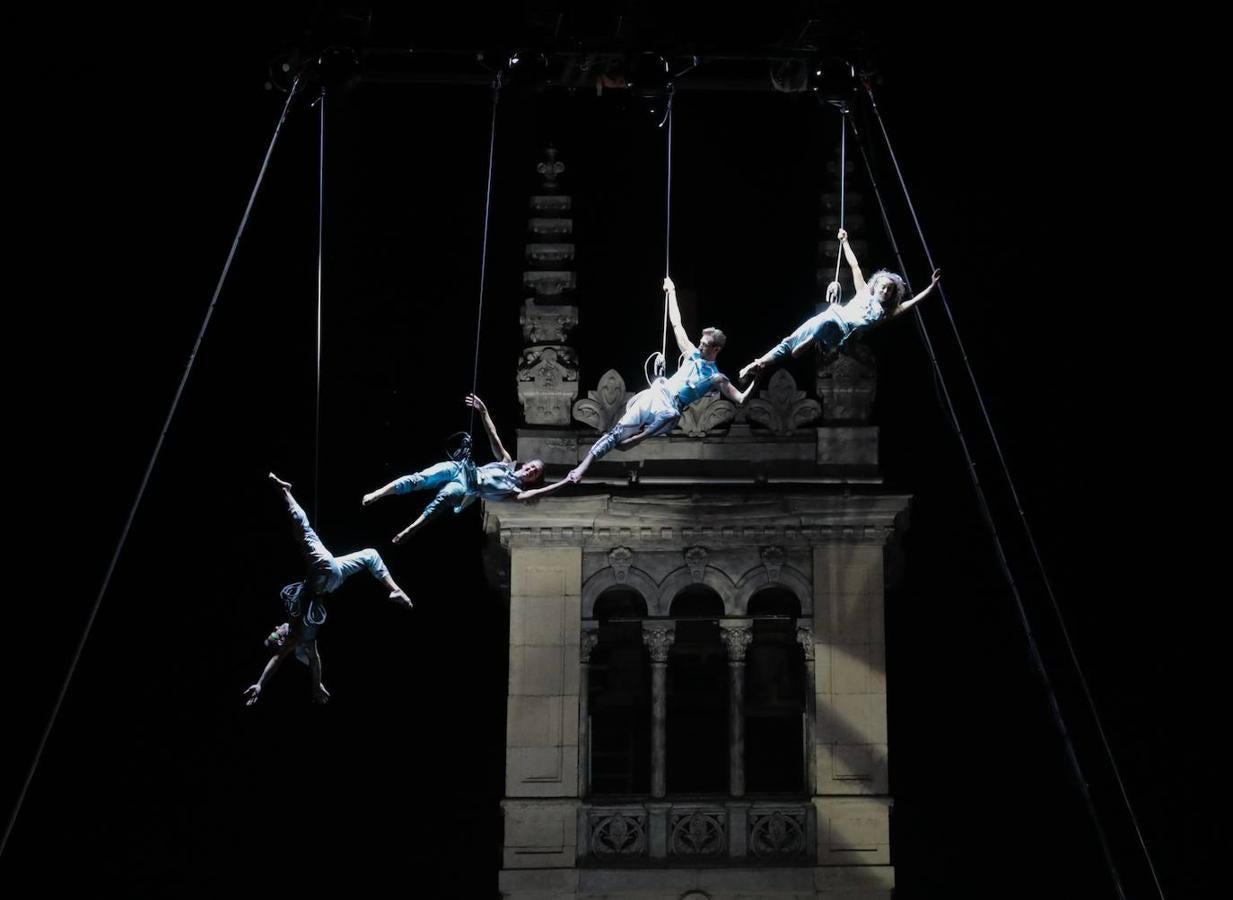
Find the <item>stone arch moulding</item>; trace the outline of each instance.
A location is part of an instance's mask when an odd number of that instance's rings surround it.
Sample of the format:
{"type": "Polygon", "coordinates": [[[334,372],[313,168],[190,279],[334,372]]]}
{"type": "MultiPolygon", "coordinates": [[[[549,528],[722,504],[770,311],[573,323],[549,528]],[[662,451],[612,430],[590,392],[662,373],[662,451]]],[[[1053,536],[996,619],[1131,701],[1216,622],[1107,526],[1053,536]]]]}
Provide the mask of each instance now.
{"type": "Polygon", "coordinates": [[[583,619],[593,619],[595,606],[599,597],[610,588],[627,588],[640,594],[647,606],[649,615],[656,615],[653,608],[659,589],[654,580],[646,572],[631,566],[625,572],[623,578],[619,578],[616,569],[608,567],[595,572],[582,586],[581,615],[583,619]]]}
{"type": "Polygon", "coordinates": [[[731,616],[746,616],[749,602],[753,595],[764,588],[779,587],[788,590],[796,596],[800,605],[800,617],[813,617],[813,592],[811,583],[804,575],[794,568],[785,565],[781,567],[777,578],[772,581],[769,577],[765,566],[758,566],[746,573],[737,584],[734,591],[731,616]]]}
{"type": "Polygon", "coordinates": [[[689,566],[683,566],[668,574],[658,587],[658,595],[650,611],[651,616],[668,616],[672,600],[684,589],[693,585],[701,584],[714,590],[723,601],[726,616],[736,615],[732,611],[736,585],[726,573],[716,567],[707,565],[704,570],[701,580],[695,577],[689,566]]]}

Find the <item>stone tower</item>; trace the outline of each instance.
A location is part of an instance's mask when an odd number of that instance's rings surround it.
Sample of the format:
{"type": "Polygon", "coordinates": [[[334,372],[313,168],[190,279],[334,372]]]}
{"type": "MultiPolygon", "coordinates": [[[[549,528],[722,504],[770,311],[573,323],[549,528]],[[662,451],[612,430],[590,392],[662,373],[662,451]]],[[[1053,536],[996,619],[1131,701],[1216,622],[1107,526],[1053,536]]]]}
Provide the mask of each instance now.
{"type": "MultiPolygon", "coordinates": [[[[509,599],[510,649],[501,892],[519,900],[606,898],[745,900],[752,898],[890,898],[889,815],[883,615],[887,549],[905,523],[909,497],[883,490],[877,468],[877,428],[868,423],[873,369],[832,358],[819,364],[819,398],[809,398],[787,371],[778,369],[743,410],[717,397],[696,404],[674,432],[594,464],[583,488],[535,504],[489,503],[484,516],[495,575],[509,599]]],[[[545,313],[538,300],[523,310],[528,342],[518,376],[527,425],[518,432],[518,458],[541,457],[558,476],[581,460],[596,435],[620,414],[629,391],[613,370],[571,408],[576,425],[560,422],[558,401],[536,400],[541,380],[526,377],[529,356],[564,346],[564,331],[526,328],[545,313]]],[[[574,307],[560,305],[562,320],[577,321],[574,307]]],[[[560,216],[570,205],[558,198],[551,208],[560,216]]]]}

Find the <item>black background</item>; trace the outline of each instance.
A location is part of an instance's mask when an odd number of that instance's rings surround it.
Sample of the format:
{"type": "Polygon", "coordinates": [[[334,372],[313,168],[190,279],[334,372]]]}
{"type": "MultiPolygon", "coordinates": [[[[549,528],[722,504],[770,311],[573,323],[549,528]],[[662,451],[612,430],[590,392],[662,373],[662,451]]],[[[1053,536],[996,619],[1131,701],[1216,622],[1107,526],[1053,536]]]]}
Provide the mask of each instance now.
{"type": "MultiPolygon", "coordinates": [[[[0,869],[8,897],[75,885],[131,896],[216,896],[225,891],[371,889],[390,883],[410,896],[495,897],[501,827],[507,615],[481,574],[479,510],[437,523],[406,549],[387,542],[420,508],[401,498],[362,511],[362,493],[438,458],[445,435],[467,425],[491,102],[485,89],[368,85],[329,99],[320,491],[313,495],[317,113],[297,104],[287,124],[195,368],[0,869]],[[321,644],[331,704],[310,705],[306,669],[288,665],[252,710],[240,698],[266,659],[259,640],[278,619],[277,589],[299,570],[269,469],[289,478],[334,552],[377,545],[418,608],[406,614],[361,579],[335,604],[321,644]]],[[[1153,163],[1160,122],[1144,111],[1137,57],[1102,27],[1057,10],[982,13],[822,8],[820,14],[866,34],[882,75],[879,98],[961,332],[1168,897],[1197,896],[1207,882],[1205,711],[1214,661],[1202,647],[1211,588],[1199,584],[1205,529],[1170,500],[1202,470],[1183,412],[1185,354],[1164,352],[1174,320],[1161,307],[1175,234],[1146,210],[1163,181],[1153,163]]],[[[9,284],[12,504],[3,808],[11,808],[123,527],[284,98],[262,89],[268,59],[301,37],[312,12],[282,3],[257,12],[221,8],[73,14],[20,25],[24,56],[9,86],[19,114],[9,172],[15,262],[9,284]]],[[[887,599],[893,846],[899,896],[1113,897],[1086,811],[1073,784],[915,327],[904,320],[869,337],[880,359],[878,413],[887,486],[914,494],[902,583],[887,599]]],[[[640,360],[659,343],[664,215],[664,132],[633,97],[509,92],[501,99],[479,387],[512,445],[525,204],[544,143],[559,146],[577,211],[582,390],[613,366],[634,386],[640,360]]],[[[681,94],[675,118],[672,266],[691,333],[716,323],[730,334],[721,364],[731,373],[813,310],[819,192],[835,188],[825,165],[839,133],[834,114],[803,96],[681,94]]],[[[1132,896],[1151,896],[1151,883],[992,457],[939,301],[924,308],[1110,838],[1132,896]]],[[[730,12],[630,4],[629,21],[652,41],[691,38],[753,49],[785,38],[812,5],[730,12]]],[[[376,12],[374,34],[439,46],[513,46],[545,8],[530,4],[489,14],[376,12]]],[[[876,160],[916,287],[929,276],[882,154],[876,160]]],[[[869,209],[867,270],[894,263],[869,209]]],[[[610,12],[574,13],[589,28],[610,12]]]]}

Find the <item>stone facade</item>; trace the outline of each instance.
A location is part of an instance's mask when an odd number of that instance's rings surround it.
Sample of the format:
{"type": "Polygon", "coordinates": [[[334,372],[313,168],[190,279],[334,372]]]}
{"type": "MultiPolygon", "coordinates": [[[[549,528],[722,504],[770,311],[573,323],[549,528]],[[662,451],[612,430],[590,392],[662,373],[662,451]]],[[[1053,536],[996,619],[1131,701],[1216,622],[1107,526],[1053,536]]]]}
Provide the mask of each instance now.
{"type": "Polygon", "coordinates": [[[510,661],[503,894],[513,898],[680,897],[691,889],[713,897],[889,897],[894,878],[890,864],[883,614],[884,548],[902,523],[908,497],[874,490],[846,496],[827,487],[706,491],[701,484],[686,492],[654,489],[574,495],[534,505],[490,504],[484,516],[490,539],[509,561],[510,661]],[[712,592],[723,605],[715,617],[730,677],[728,726],[729,784],[709,798],[677,796],[665,779],[663,714],[679,622],[672,614],[674,599],[698,587],[712,592]],[[645,604],[641,635],[652,688],[652,771],[648,790],[640,797],[607,798],[589,792],[588,671],[604,640],[596,606],[613,589],[634,594],[645,604]],[[791,797],[754,795],[745,788],[742,682],[745,662],[759,646],[759,617],[751,614],[751,601],[768,588],[794,599],[799,615],[788,631],[807,675],[802,788],[791,797]]]}
{"type": "MultiPolygon", "coordinates": [[[[909,496],[884,491],[878,471],[878,429],[869,423],[874,393],[874,360],[855,342],[842,353],[820,357],[816,384],[801,387],[780,368],[743,410],[715,396],[692,405],[673,432],[594,463],[583,485],[534,504],[485,503],[488,572],[509,597],[510,631],[502,896],[519,900],[748,900],[759,898],[889,900],[894,886],[889,837],[884,609],[888,547],[905,527],[909,496]]],[[[579,400],[577,355],[567,340],[578,318],[574,297],[572,204],[557,181],[565,169],[552,150],[538,169],[546,182],[532,202],[523,328],[518,387],[526,424],[518,433],[517,457],[544,459],[551,479],[562,477],[620,415],[632,393],[613,369],[579,400]]],[[[820,228],[833,248],[837,196],[829,196],[820,228]]],[[[847,224],[855,228],[861,200],[849,192],[847,224]]],[[[822,284],[833,276],[833,258],[818,261],[822,284]]]]}

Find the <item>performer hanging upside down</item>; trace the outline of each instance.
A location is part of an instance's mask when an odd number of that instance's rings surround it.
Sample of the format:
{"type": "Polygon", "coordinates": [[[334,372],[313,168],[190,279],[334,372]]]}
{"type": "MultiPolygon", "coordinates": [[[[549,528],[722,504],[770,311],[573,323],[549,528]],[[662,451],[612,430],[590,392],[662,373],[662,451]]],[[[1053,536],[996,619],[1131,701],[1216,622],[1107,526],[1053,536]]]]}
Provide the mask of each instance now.
{"type": "Polygon", "coordinates": [[[745,366],[740,373],[741,381],[789,355],[798,356],[812,343],[816,342],[820,347],[838,347],[853,334],[880,321],[901,315],[929,294],[941,278],[941,270],[934,270],[929,287],[910,299],[904,300],[906,285],[900,276],[885,270],[877,271],[867,283],[864,279],[846,232],[841,228],[837,235],[852,273],[856,294],[847,304],[839,304],[839,284],[832,281],[827,290],[828,307],[801,325],[768,353],[745,366]]]}
{"type": "Polygon", "coordinates": [[[663,288],[667,295],[668,313],[679,349],[686,358],[671,378],[657,377],[652,385],[631,398],[621,419],[593,445],[582,462],[567,475],[566,482],[578,483],[594,460],[601,458],[614,449],[627,450],[647,439],[671,431],[687,407],[715,389],[739,406],[743,404],[754,387],[753,383],[743,392],[738,391],[714,364],[727,339],[719,328],[705,327],[696,348],[683,327],[674,284],[670,278],[665,278],[663,288]]]}
{"type": "Polygon", "coordinates": [[[469,459],[442,462],[416,473],[404,476],[363,497],[363,506],[369,506],[377,500],[392,494],[403,494],[420,490],[436,490],[436,494],[414,522],[392,539],[395,544],[402,543],[431,519],[444,511],[447,505],[453,505],[455,513],[461,512],[478,497],[490,501],[514,500],[527,501],[559,489],[564,482],[533,489],[529,488],[543,479],[544,465],[540,459],[532,459],[519,468],[502,443],[484,402],[472,393],[465,398],[466,404],[481,413],[492,451],[499,461],[478,467],[469,459]]]}
{"type": "Polygon", "coordinates": [[[328,703],[329,695],[322,682],[322,669],[316,634],[326,618],[324,596],[335,591],[351,576],[364,569],[390,589],[389,599],[410,609],[414,605],[392,578],[376,550],[368,548],[336,558],[326,548],[310,524],[306,514],[291,493],[291,484],[270,473],[268,478],[281,489],[296,531],[296,536],[308,568],[306,580],[285,586],[281,593],[288,620],[275,628],[266,638],[265,645],[274,651],[256,683],[245,689],[246,705],[251,706],[257,702],[266,683],[288,655],[293,654],[311,668],[314,702],[328,703]]]}

